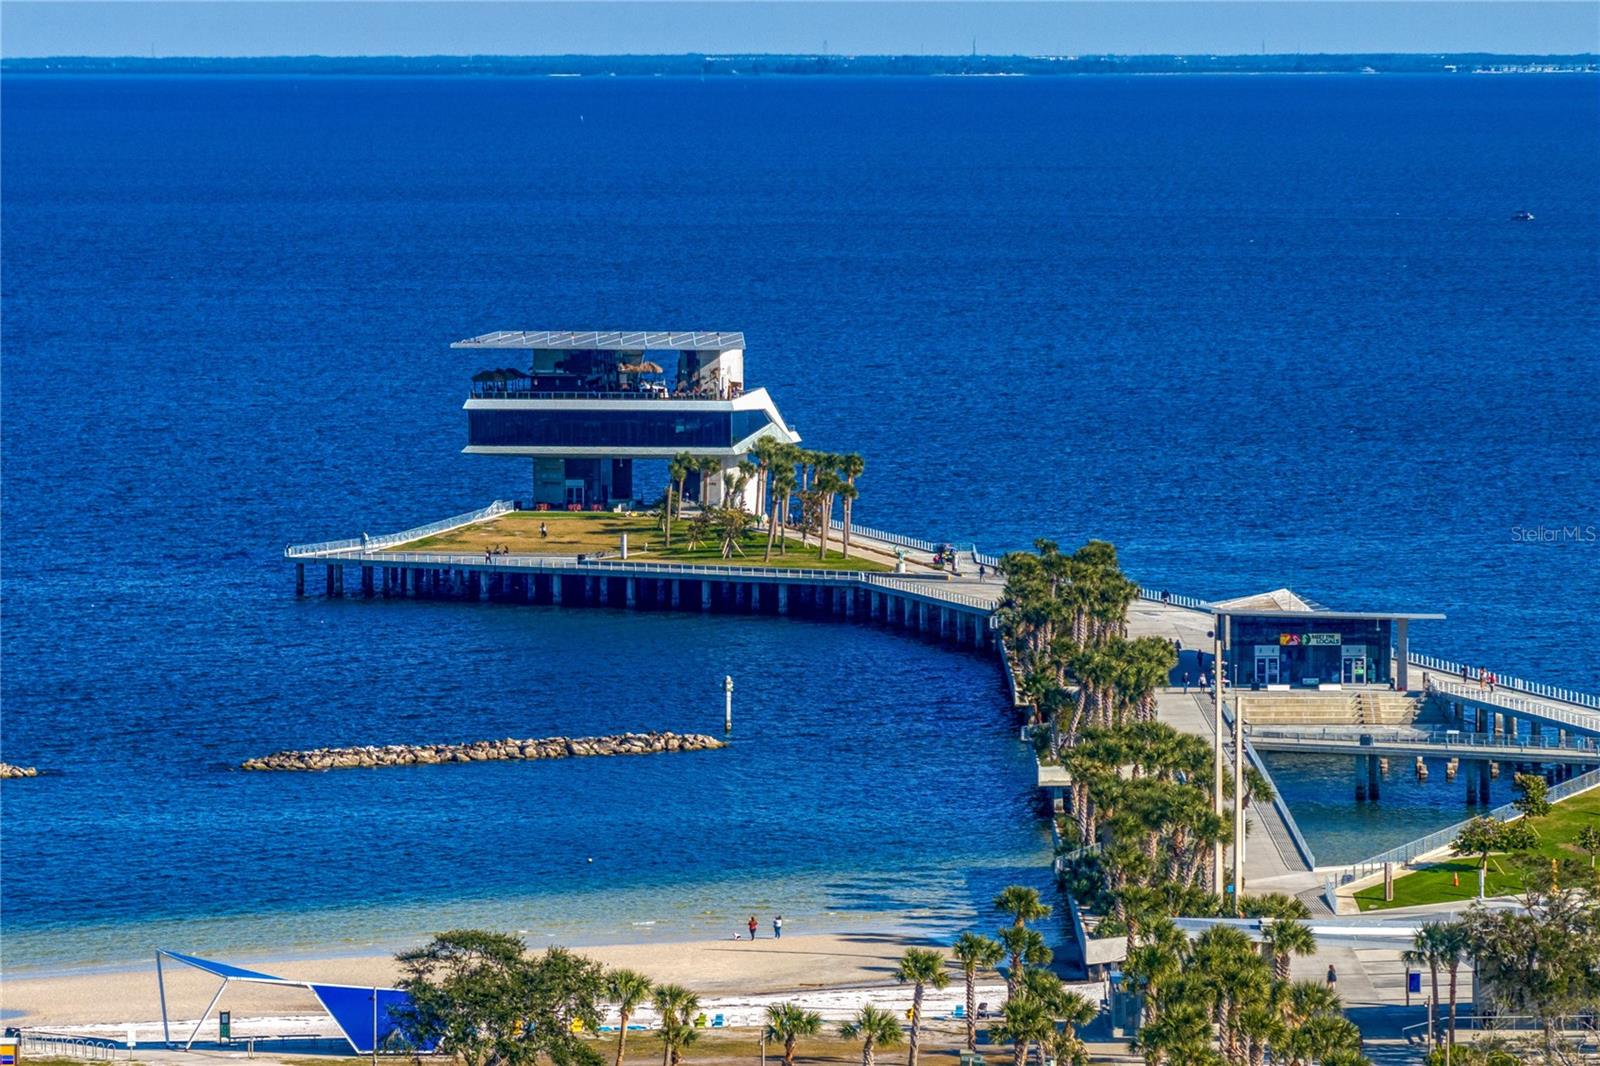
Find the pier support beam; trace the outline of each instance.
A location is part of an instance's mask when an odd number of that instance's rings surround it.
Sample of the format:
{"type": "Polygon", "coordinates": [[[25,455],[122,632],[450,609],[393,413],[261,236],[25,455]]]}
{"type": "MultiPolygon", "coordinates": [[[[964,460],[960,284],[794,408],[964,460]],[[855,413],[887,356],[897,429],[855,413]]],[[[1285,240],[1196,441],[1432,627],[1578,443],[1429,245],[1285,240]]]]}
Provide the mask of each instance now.
{"type": "Polygon", "coordinates": [[[363,597],[369,599],[373,598],[375,594],[373,567],[364,564],[361,568],[361,589],[363,597]]]}
{"type": "Polygon", "coordinates": [[[787,615],[789,612],[789,585],[780,583],[777,587],[777,603],[776,610],[779,615],[787,615]]]}
{"type": "Polygon", "coordinates": [[[297,562],[295,567],[296,579],[296,597],[303,597],[305,593],[305,564],[302,562],[297,562]]]}
{"type": "Polygon", "coordinates": [[[1367,785],[1368,799],[1373,802],[1379,801],[1380,795],[1380,763],[1378,757],[1368,755],[1367,760],[1367,785]]]}
{"type": "Polygon", "coordinates": [[[637,595],[636,578],[629,577],[625,579],[625,606],[630,609],[635,608],[637,603],[637,595]]]}
{"type": "Polygon", "coordinates": [[[1356,756],[1354,762],[1354,793],[1355,801],[1359,803],[1365,802],[1367,798],[1365,772],[1366,756],[1356,756]]]}
{"type": "Polygon", "coordinates": [[[682,579],[672,579],[670,582],[670,604],[673,610],[680,609],[681,601],[682,579]]]}
{"type": "Polygon", "coordinates": [[[704,612],[709,612],[712,607],[712,594],[711,583],[703,578],[700,582],[700,610],[704,612]]]}
{"type": "Polygon", "coordinates": [[[928,605],[924,602],[917,602],[917,618],[916,627],[919,634],[926,634],[928,627],[928,605]]]}
{"type": "Polygon", "coordinates": [[[335,572],[336,568],[333,564],[326,565],[326,589],[325,593],[328,598],[332,598],[336,596],[336,583],[335,572]]]}
{"type": "Polygon", "coordinates": [[[984,647],[986,627],[984,617],[976,615],[970,616],[971,625],[972,645],[975,649],[984,647]]]}

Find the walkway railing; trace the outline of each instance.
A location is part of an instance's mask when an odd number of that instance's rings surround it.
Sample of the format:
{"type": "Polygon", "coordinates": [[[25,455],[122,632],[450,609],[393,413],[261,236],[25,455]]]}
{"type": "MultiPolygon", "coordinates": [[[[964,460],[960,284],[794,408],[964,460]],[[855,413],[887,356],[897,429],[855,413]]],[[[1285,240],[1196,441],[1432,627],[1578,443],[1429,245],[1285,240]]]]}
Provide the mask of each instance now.
{"type": "Polygon", "coordinates": [[[508,501],[498,500],[484,508],[399,532],[366,538],[356,538],[301,545],[290,545],[285,548],[285,556],[289,558],[304,558],[357,550],[374,551],[420,539],[498,516],[512,510],[514,505],[508,501]]]}
{"type": "MultiPolygon", "coordinates": [[[[1274,793],[1271,807],[1289,835],[1291,843],[1308,869],[1314,869],[1316,865],[1314,855],[1293,817],[1292,811],[1269,771],[1265,762],[1250,742],[1251,731],[1247,721],[1242,746],[1248,763],[1254,767],[1274,793]]],[[[1231,729],[1235,726],[1231,707],[1225,701],[1222,710],[1225,724],[1231,729]]]]}
{"type": "Polygon", "coordinates": [[[1261,727],[1249,729],[1249,737],[1282,742],[1304,741],[1308,744],[1336,743],[1358,748],[1375,744],[1409,744],[1428,745],[1451,751],[1462,749],[1485,748],[1536,755],[1542,752],[1560,751],[1593,754],[1600,760],[1600,737],[1572,737],[1562,741],[1554,735],[1525,738],[1457,730],[1384,729],[1355,726],[1336,728],[1261,727]]]}
{"type": "MultiPolygon", "coordinates": [[[[1560,702],[1600,710],[1600,696],[1571,689],[1528,681],[1522,678],[1495,674],[1496,689],[1508,689],[1529,695],[1560,702]]],[[[1474,682],[1480,679],[1484,671],[1460,663],[1431,656],[1414,653],[1410,656],[1413,665],[1474,682]]],[[[1498,693],[1480,689],[1484,696],[1492,696],[1498,693]]]]}
{"type": "MultiPolygon", "coordinates": [[[[1420,856],[1436,851],[1453,843],[1463,829],[1472,819],[1468,819],[1347,866],[1339,878],[1341,885],[1382,870],[1385,863],[1406,864],[1420,856]]],[[[1600,786],[1600,770],[1592,770],[1551,787],[1547,793],[1547,799],[1552,802],[1564,799],[1600,786]]],[[[1510,821],[1523,816],[1513,804],[1505,804],[1482,815],[1504,821],[1510,821]]]]}
{"type": "Polygon", "coordinates": [[[1144,600],[1169,604],[1191,609],[1209,612],[1213,608],[1210,602],[1198,598],[1161,590],[1150,589],[1141,587],[1139,591],[1139,597],[1144,600]]]}
{"type": "Polygon", "coordinates": [[[1517,695],[1498,688],[1492,690],[1469,683],[1431,678],[1428,685],[1433,690],[1477,702],[1590,730],[1600,730],[1600,715],[1560,706],[1554,702],[1555,697],[1548,697],[1541,703],[1528,696],[1517,695]]]}

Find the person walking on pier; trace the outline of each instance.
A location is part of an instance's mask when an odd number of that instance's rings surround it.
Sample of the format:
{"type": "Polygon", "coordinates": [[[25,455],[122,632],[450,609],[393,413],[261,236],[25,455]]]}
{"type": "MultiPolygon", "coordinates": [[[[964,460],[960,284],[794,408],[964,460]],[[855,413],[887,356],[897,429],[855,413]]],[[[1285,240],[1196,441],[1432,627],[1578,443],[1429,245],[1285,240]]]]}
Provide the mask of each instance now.
{"type": "Polygon", "coordinates": [[[1328,968],[1326,978],[1326,984],[1329,991],[1336,991],[1338,978],[1335,967],[1331,962],[1328,968]]]}
{"type": "Polygon", "coordinates": [[[539,528],[539,535],[541,539],[547,539],[548,535],[548,527],[546,522],[541,521],[539,528]]]}
{"type": "Polygon", "coordinates": [[[751,915],[748,920],[748,927],[750,940],[753,941],[756,939],[758,926],[758,922],[755,916],[751,915]]]}
{"type": "Polygon", "coordinates": [[[1188,671],[1184,671],[1182,675],[1182,685],[1183,691],[1186,695],[1189,691],[1190,675],[1188,671]]]}

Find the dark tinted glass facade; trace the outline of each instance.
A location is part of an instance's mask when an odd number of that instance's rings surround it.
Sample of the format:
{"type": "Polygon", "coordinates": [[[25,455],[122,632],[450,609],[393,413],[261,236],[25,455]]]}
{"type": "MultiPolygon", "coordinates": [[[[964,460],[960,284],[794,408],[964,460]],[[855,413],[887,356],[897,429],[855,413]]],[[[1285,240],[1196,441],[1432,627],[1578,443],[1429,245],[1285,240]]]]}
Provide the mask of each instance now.
{"type": "Polygon", "coordinates": [[[1338,684],[1389,685],[1391,681],[1392,619],[1275,618],[1243,616],[1231,617],[1231,650],[1228,656],[1234,682],[1242,686],[1338,684]]]}
{"type": "Polygon", "coordinates": [[[762,411],[715,411],[643,410],[594,411],[522,410],[468,410],[469,445],[481,446],[663,448],[728,448],[769,424],[770,420],[762,411]]]}

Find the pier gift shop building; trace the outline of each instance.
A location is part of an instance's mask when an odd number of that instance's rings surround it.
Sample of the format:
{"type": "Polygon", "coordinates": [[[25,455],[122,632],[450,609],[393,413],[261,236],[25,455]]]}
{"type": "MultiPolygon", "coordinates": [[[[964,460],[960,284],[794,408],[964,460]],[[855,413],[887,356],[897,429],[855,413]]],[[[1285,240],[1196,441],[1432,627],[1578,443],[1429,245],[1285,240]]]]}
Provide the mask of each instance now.
{"type": "MultiPolygon", "coordinates": [[[[469,422],[466,454],[520,456],[531,460],[533,505],[566,509],[598,509],[629,502],[642,495],[632,476],[635,460],[668,460],[680,453],[716,459],[722,472],[732,471],[763,436],[795,444],[801,437],[786,424],[764,389],[747,389],[744,371],[744,336],[737,332],[547,332],[499,331],[456,342],[451,348],[494,352],[496,366],[476,372],[465,408],[469,422]]],[[[689,492],[706,504],[723,505],[723,479],[693,476],[688,481],[689,492]]],[[[754,507],[753,492],[735,504],[754,507]]]]}
{"type": "Polygon", "coordinates": [[[1333,610],[1307,600],[1286,588],[1213,604],[1217,625],[1227,641],[1225,656],[1231,682],[1247,688],[1276,689],[1305,688],[1331,689],[1371,686],[1408,690],[1409,624],[1412,620],[1444,618],[1442,614],[1333,610]]]}

